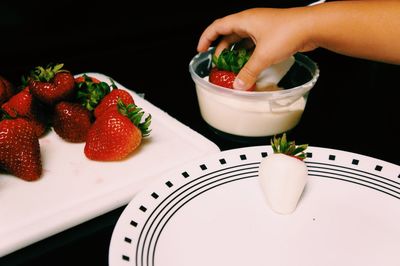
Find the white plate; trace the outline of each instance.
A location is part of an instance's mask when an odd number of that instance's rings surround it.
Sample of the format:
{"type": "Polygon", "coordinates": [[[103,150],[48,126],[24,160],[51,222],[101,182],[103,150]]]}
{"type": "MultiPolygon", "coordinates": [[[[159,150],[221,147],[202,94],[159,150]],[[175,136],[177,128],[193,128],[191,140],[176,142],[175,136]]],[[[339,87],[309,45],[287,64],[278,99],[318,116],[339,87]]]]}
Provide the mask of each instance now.
{"type": "Polygon", "coordinates": [[[192,266],[294,265],[298,266],[377,265],[393,266],[399,265],[400,229],[400,167],[384,161],[344,151],[315,147],[308,147],[309,156],[306,160],[309,171],[309,179],[304,193],[294,213],[287,215],[275,214],[267,204],[258,183],[258,166],[263,157],[272,152],[271,146],[256,146],[225,151],[181,166],[165,173],[156,181],[138,193],[123,211],[113,231],[109,249],[109,266],[127,265],[192,266]]]}
{"type": "MultiPolygon", "coordinates": [[[[146,113],[152,114],[151,133],[149,138],[144,140],[139,150],[128,159],[120,162],[97,162],[88,160],[83,153],[84,143],[74,144],[65,142],[53,132],[40,139],[43,167],[43,174],[40,180],[33,182],[27,182],[10,175],[0,175],[0,256],[4,255],[90,219],[127,204],[141,187],[156,178],[164,171],[208,154],[221,151],[216,145],[169,115],[132,91],[131,92],[137,105],[143,108],[146,113]]],[[[110,77],[99,73],[86,73],[88,74],[110,84],[110,77]]],[[[127,88],[116,82],[117,87],[127,88]]]]}

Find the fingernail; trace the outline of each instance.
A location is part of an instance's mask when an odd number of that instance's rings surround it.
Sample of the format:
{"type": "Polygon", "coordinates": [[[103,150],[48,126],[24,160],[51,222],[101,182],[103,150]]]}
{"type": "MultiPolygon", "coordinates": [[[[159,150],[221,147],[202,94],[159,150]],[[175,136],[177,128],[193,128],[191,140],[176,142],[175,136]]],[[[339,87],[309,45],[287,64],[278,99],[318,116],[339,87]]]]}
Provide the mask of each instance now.
{"type": "Polygon", "coordinates": [[[236,78],[233,84],[233,88],[237,90],[241,90],[243,91],[247,89],[246,85],[243,81],[238,78],[236,78]]]}

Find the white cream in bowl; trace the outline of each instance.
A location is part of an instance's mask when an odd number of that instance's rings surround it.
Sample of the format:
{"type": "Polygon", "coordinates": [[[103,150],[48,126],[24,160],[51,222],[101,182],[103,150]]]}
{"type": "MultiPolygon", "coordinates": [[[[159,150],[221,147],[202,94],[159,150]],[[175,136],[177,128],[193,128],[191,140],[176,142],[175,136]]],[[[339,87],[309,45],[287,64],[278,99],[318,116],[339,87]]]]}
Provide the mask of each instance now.
{"type": "Polygon", "coordinates": [[[259,100],[245,97],[237,98],[221,93],[209,90],[196,84],[196,90],[201,113],[202,117],[208,124],[217,129],[224,132],[240,136],[249,136],[254,137],[269,136],[286,131],[296,126],[300,119],[305,108],[306,100],[304,97],[293,97],[289,99],[273,100],[259,100]]]}

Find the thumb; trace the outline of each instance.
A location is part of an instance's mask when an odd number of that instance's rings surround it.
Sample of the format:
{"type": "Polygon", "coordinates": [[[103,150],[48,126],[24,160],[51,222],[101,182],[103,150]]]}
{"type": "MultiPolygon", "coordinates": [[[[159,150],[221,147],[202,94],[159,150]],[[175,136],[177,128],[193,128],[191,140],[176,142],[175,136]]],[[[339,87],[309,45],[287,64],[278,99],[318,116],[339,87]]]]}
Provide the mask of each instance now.
{"type": "Polygon", "coordinates": [[[257,53],[257,49],[256,48],[246,64],[244,65],[236,77],[234,82],[233,84],[233,88],[237,90],[246,90],[252,87],[256,82],[258,76],[261,72],[264,69],[270,65],[267,59],[263,56],[257,53]]]}

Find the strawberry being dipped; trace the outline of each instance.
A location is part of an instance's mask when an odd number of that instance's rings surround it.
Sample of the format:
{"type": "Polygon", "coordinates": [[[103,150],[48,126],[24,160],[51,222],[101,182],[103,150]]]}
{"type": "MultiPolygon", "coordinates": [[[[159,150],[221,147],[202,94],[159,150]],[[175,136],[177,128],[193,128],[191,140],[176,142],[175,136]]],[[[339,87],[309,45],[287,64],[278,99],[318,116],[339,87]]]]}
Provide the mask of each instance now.
{"type": "MultiPolygon", "coordinates": [[[[233,83],[238,73],[248,60],[250,56],[250,52],[243,48],[237,50],[233,49],[224,49],[218,57],[214,53],[213,58],[213,66],[210,71],[209,76],[209,82],[219,86],[225,87],[233,90],[233,83]]],[[[255,89],[255,84],[247,90],[251,91],[255,89]]]]}
{"type": "Polygon", "coordinates": [[[150,133],[149,127],[151,122],[151,115],[149,114],[142,123],[142,120],[144,113],[141,108],[138,107],[133,104],[126,105],[120,100],[119,100],[116,108],[110,108],[104,112],[101,116],[97,118],[88,132],[84,149],[84,152],[87,158],[98,161],[117,161],[125,159],[137,149],[141,143],[143,137],[147,137],[150,133]]]}
{"type": "Polygon", "coordinates": [[[63,69],[64,64],[50,65],[45,68],[38,66],[34,70],[30,72],[28,79],[30,90],[33,96],[38,99],[42,102],[48,105],[53,105],[63,100],[67,100],[69,98],[73,95],[75,85],[75,81],[73,75],[67,70],[63,69]]]}
{"type": "Polygon", "coordinates": [[[80,104],[72,102],[63,101],[56,104],[54,108],[53,119],[52,118],[54,132],[63,139],[69,142],[76,143],[84,142],[92,122],[92,116],[91,112],[80,104]]]}
{"type": "Polygon", "coordinates": [[[4,170],[8,173],[27,181],[37,180],[41,176],[42,172],[41,156],[39,142],[38,138],[30,122],[23,118],[16,118],[14,119],[4,119],[0,121],[0,169],[4,170]]]}
{"type": "Polygon", "coordinates": [[[271,141],[271,145],[273,149],[274,153],[268,156],[260,163],[259,170],[259,181],[265,197],[272,210],[281,214],[290,214],[296,209],[298,202],[306,184],[308,176],[308,170],[306,165],[303,160],[306,158],[305,149],[309,146],[305,144],[297,146],[294,141],[288,143],[287,141],[285,132],[281,138],[274,137],[271,141]]]}

